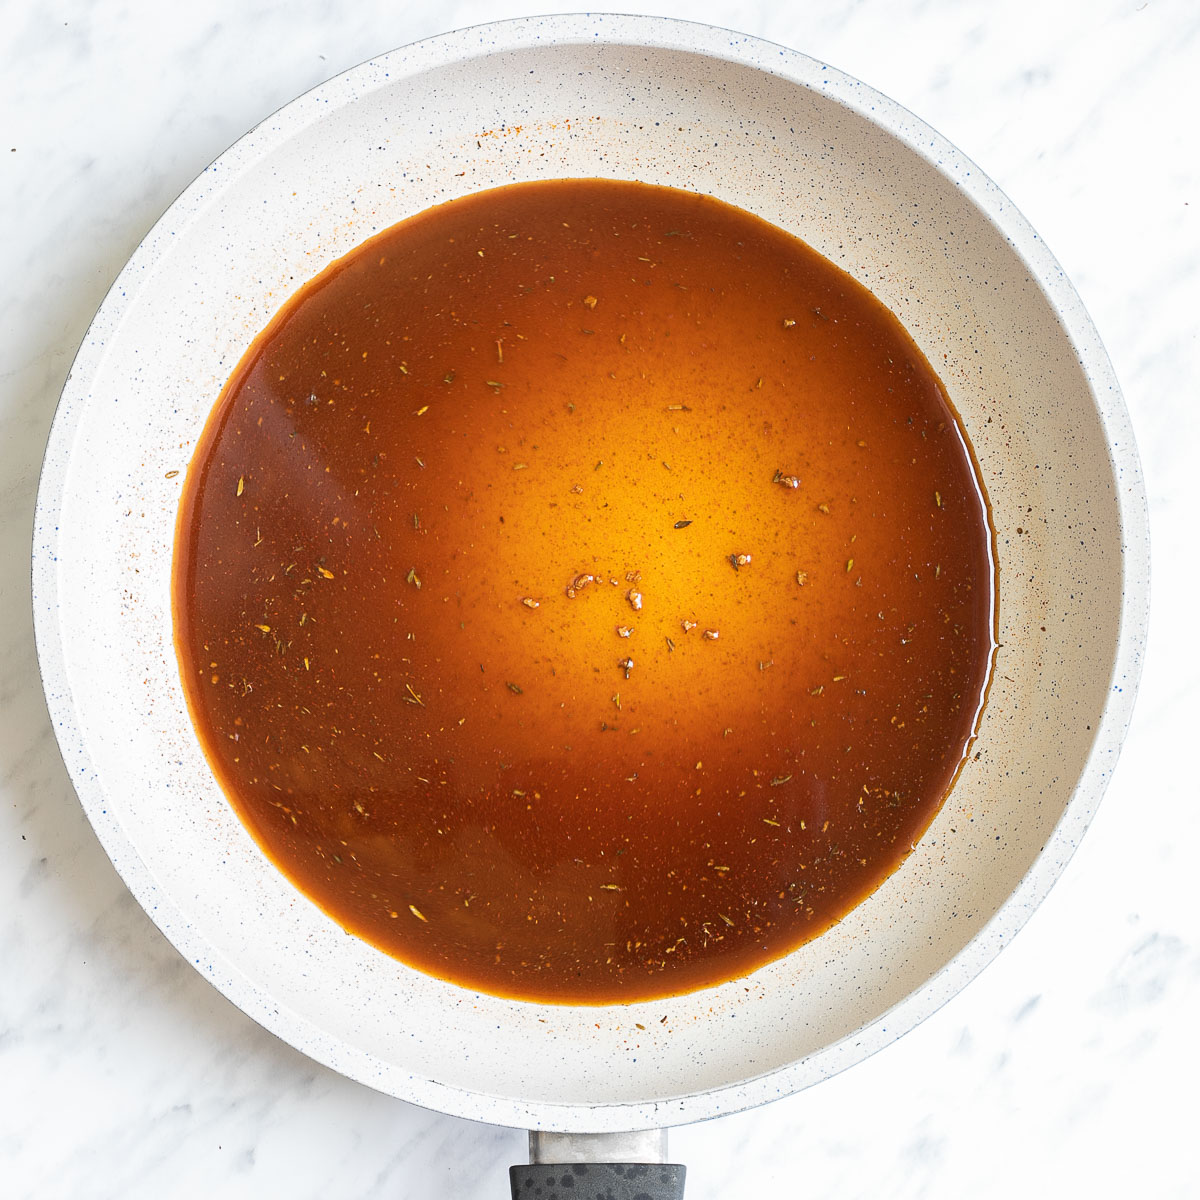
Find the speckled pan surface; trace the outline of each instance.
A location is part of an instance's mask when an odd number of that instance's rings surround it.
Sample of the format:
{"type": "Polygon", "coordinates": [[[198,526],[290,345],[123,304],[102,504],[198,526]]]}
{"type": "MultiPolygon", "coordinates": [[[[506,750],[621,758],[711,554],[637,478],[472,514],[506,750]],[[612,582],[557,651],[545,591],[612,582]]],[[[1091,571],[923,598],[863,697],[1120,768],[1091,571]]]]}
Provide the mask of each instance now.
{"type": "Polygon", "coordinates": [[[303,1052],[367,1084],[431,1107],[500,1124],[603,1131],[677,1123],[741,1109],[809,1085],[865,1057],[920,1021],[970,979],[1022,925],[1069,858],[1102,796],[1129,719],[1147,625],[1148,551],[1144,490],[1127,416],[1102,344],[1069,283],[1030,227],[974,165],[917,119],[865,86],[793,51],[721,30],[651,18],[584,16],[529,19],[464,30],[386,55],[334,79],[269,118],[207,169],[155,226],[118,279],[84,340],[55,417],[39,495],[34,548],[35,620],[47,698],[64,756],[97,834],[133,893],[183,954],[237,1005],[303,1052]],[[682,998],[625,1007],[571,1008],[515,1003],[469,992],[415,973],[344,933],[267,864],[214,783],[188,722],[171,639],[169,581],[176,503],[195,441],[225,379],[256,333],[297,286],[370,234],[443,199],[510,181],[566,176],[628,177],[713,193],[793,231],[864,282],[898,314],[942,376],[975,446],[997,528],[1002,650],[976,749],[944,809],[898,873],[829,934],[747,978],[682,998]]]}

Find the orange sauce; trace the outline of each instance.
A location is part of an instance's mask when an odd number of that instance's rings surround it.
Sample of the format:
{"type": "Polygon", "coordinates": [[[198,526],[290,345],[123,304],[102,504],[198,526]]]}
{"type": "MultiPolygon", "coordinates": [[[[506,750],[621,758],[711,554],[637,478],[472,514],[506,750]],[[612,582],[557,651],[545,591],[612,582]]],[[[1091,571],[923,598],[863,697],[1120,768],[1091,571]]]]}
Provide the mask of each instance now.
{"type": "Polygon", "coordinates": [[[994,579],[988,511],[972,457],[942,385],[900,323],[869,292],[797,239],[712,198],[627,182],[575,180],[516,185],[454,201],[410,219],[363,244],[296,293],[250,349],[221,394],[191,463],[179,520],[173,585],[177,648],[193,722],[213,770],[244,823],[282,872],[345,928],[419,969],[484,992],[555,1002],[621,1002],[678,993],[734,978],[790,951],[834,923],[893,871],[936,813],[963,759],[983,700],[993,645],[994,579]]]}

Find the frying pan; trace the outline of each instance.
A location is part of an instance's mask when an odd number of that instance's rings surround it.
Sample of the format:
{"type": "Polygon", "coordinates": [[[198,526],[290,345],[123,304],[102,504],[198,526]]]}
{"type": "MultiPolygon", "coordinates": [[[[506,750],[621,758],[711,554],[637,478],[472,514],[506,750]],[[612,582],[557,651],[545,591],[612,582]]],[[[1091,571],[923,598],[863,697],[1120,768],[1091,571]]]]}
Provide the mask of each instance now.
{"type": "MultiPolygon", "coordinates": [[[[317,1061],[382,1091],[452,1114],[531,1129],[534,1160],[661,1162],[667,1126],[744,1109],[810,1085],[860,1060],[914,1026],[973,977],[1019,929],[1067,862],[1100,801],[1130,717],[1148,619],[1148,541],[1144,489],[1128,419],[1104,349],[1075,292],[1031,227],[974,164],[916,118],[866,86],[794,51],[722,30],[655,18],[575,15],[504,22],[441,36],[363,64],[306,94],[262,123],[204,171],[152,229],[111,288],[78,353],[53,422],[37,503],[33,569],[36,634],[46,696],[64,758],[96,833],[131,891],[179,951],[238,1007],[317,1061]],[[1000,638],[990,695],[970,757],[945,805],[903,864],[875,893],[820,938],[744,978],[685,996],[623,1006],[555,1006],[498,999],[422,975],[347,934],[281,877],[242,827],[211,775],[187,716],[172,640],[169,586],[176,506],[193,447],[218,392],[255,335],[298,286],[370,235],[434,203],[505,182],[571,176],[630,178],[711,193],[795,233],[868,286],[900,318],[942,378],[972,442],[989,496],[996,534],[1000,638]]],[[[617,1167],[601,1181],[615,1194],[678,1195],[681,1172],[617,1167]]],[[[534,1175],[522,1194],[557,1195],[567,1167],[534,1175]]],[[[570,1183],[600,1182],[595,1165],[570,1183]]]]}

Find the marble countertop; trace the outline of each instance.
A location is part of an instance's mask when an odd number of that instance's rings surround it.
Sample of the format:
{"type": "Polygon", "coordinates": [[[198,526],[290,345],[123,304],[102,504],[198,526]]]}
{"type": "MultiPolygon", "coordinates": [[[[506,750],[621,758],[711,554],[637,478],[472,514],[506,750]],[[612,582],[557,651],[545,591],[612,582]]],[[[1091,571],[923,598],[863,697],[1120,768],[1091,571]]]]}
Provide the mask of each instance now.
{"type": "MultiPolygon", "coordinates": [[[[922,116],[978,162],[1023,210],[1061,261],[1096,320],[1126,392],[1147,474],[1155,560],[1152,631],[1141,696],[1120,766],[1093,826],[1059,884],[1009,949],[959,996],[901,1041],[833,1080],[759,1110],[671,1132],[672,1158],[689,1164],[689,1200],[796,1193],[814,1197],[973,1198],[1200,1194],[1195,1147],[1195,1075],[1200,1059],[1200,905],[1195,884],[1200,792],[1187,757],[1200,707],[1193,611],[1200,573],[1187,475],[1200,459],[1197,382],[1200,377],[1200,170],[1192,98],[1200,61],[1200,9],[1190,0],[819,0],[801,4],[666,0],[643,11],[724,25],[790,45],[864,79],[922,116]]],[[[207,162],[275,107],[340,70],[395,46],[473,22],[575,8],[490,1],[195,0],[187,6],[144,0],[0,1],[0,538],[0,996],[0,1192],[9,1197],[332,1197],[493,1199],[507,1195],[506,1167],[524,1160],[525,1134],[438,1115],[373,1092],[313,1063],[248,1020],[185,963],[134,902],[91,833],[59,757],[41,695],[31,629],[28,557],[38,466],[59,391],[77,346],[108,285],[156,217],[207,162]]]]}

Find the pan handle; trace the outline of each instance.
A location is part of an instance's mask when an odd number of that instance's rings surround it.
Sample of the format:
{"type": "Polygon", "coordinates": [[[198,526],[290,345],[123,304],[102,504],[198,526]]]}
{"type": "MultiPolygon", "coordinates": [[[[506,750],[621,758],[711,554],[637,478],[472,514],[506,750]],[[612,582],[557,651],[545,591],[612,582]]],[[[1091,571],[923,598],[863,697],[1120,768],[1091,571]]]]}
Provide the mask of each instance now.
{"type": "Polygon", "coordinates": [[[530,1164],[510,1168],[510,1183],[513,1200],[575,1200],[596,1195],[613,1200],[683,1200],[686,1167],[666,1162],[666,1129],[627,1133],[577,1134],[534,1132],[530,1133],[530,1164]]]}

